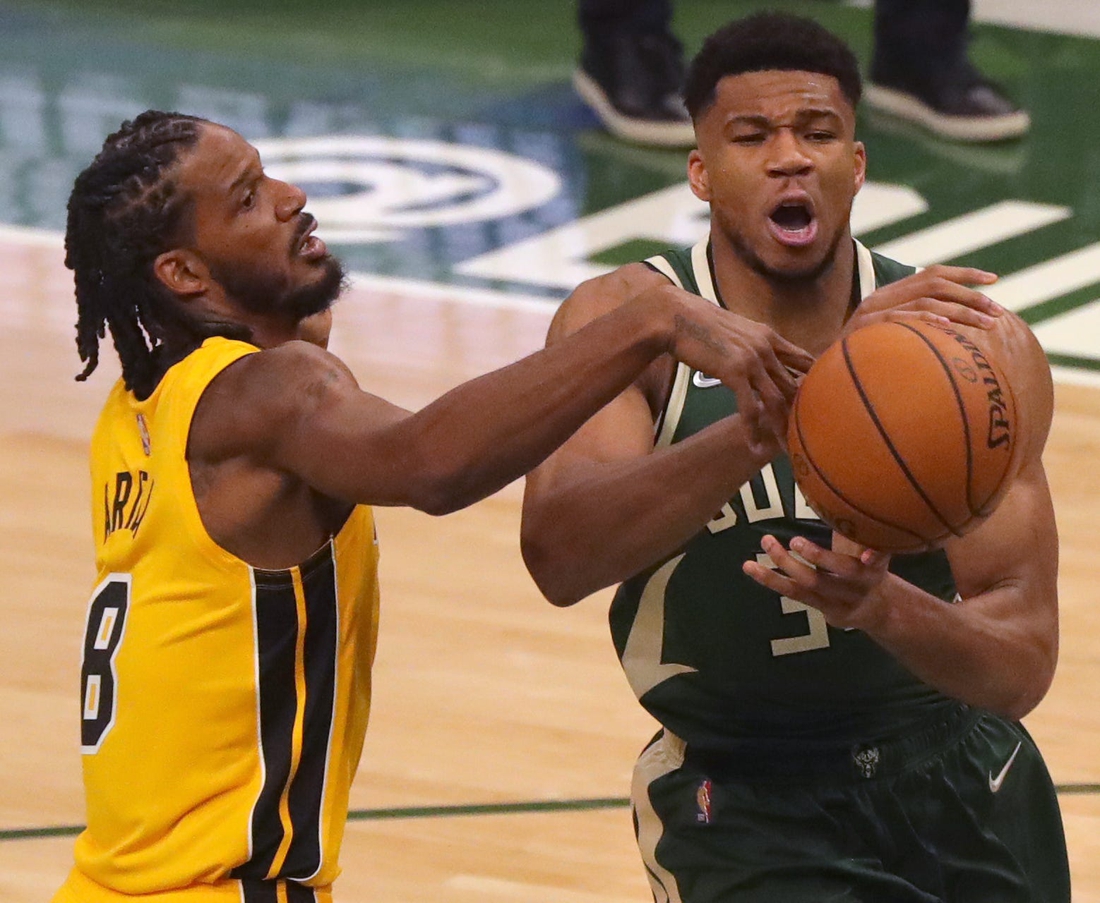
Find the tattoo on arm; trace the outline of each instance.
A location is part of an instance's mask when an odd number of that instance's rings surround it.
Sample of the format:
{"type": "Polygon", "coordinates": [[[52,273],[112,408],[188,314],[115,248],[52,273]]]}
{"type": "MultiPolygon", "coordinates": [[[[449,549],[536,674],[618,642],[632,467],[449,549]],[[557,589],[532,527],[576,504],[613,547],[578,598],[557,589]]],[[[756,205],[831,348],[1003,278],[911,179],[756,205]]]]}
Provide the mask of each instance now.
{"type": "Polygon", "coordinates": [[[332,385],[339,382],[344,375],[337,367],[329,366],[322,372],[313,374],[303,384],[301,390],[305,398],[312,404],[316,404],[323,400],[332,385]]]}
{"type": "Polygon", "coordinates": [[[712,333],[707,327],[689,320],[682,315],[678,314],[674,317],[674,323],[676,327],[676,331],[692,338],[722,356],[728,356],[729,350],[725,345],[713,337],[712,333]]]}

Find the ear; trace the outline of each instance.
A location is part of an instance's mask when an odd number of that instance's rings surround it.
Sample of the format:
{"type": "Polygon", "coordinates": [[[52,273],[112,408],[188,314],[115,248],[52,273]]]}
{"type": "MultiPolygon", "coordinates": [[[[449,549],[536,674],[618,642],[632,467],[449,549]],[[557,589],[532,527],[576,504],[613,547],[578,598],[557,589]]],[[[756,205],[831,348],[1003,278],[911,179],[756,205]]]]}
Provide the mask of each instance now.
{"type": "Polygon", "coordinates": [[[855,160],[854,185],[854,194],[860,191],[865,182],[866,176],[866,165],[867,161],[865,145],[861,142],[856,141],[854,145],[855,160]]]}
{"type": "Polygon", "coordinates": [[[210,276],[205,264],[191,251],[184,249],[174,249],[160,254],[153,262],[153,271],[157,278],[175,295],[185,297],[194,296],[205,291],[209,287],[210,276]]]}
{"type": "Polygon", "coordinates": [[[709,202],[711,198],[709,184],[709,177],[704,160],[698,149],[694,149],[689,153],[687,168],[687,172],[692,192],[702,201],[709,202]]]}

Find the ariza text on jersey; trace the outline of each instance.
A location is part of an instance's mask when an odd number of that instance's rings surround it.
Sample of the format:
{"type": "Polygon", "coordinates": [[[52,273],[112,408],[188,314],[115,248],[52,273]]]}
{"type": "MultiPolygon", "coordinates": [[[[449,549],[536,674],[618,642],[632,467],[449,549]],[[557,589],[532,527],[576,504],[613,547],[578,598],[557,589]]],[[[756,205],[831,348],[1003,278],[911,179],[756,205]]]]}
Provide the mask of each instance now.
{"type": "Polygon", "coordinates": [[[139,469],[136,473],[125,471],[119,472],[115,475],[113,489],[109,481],[103,484],[103,499],[105,519],[105,527],[104,540],[120,528],[130,530],[135,537],[149,506],[154,484],[148,472],[139,469]]]}

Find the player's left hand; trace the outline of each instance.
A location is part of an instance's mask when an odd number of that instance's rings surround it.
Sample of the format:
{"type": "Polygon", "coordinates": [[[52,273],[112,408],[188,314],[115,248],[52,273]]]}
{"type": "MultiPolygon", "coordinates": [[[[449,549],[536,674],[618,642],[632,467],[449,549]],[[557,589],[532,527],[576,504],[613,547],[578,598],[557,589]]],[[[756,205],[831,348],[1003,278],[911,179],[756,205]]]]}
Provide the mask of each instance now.
{"type": "Polygon", "coordinates": [[[762,539],[762,549],[770,558],[775,568],[765,567],[752,558],[742,565],[745,574],[767,588],[821,611],[830,624],[837,627],[869,630],[885,613],[886,601],[880,590],[888,575],[889,554],[865,548],[834,532],[832,550],[825,549],[803,537],[794,537],[789,550],[771,534],[762,539]]]}
{"type": "Polygon", "coordinates": [[[992,328],[1005,311],[980,290],[970,287],[990,285],[999,278],[994,273],[974,268],[935,264],[918,272],[877,289],[862,301],[843,329],[846,335],[858,328],[878,322],[903,320],[909,318],[947,325],[951,323],[975,327],[983,330],[992,328]]]}

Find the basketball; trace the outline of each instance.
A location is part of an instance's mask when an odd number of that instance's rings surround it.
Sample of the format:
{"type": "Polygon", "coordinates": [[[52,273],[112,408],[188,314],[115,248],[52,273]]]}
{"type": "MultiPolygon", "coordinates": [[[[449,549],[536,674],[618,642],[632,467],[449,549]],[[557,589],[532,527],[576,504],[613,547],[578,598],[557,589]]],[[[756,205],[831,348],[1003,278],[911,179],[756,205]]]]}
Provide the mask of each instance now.
{"type": "Polygon", "coordinates": [[[834,530],[865,546],[887,552],[913,552],[931,549],[974,528],[995,509],[1010,483],[1018,429],[1016,400],[1000,366],[977,340],[952,327],[911,319],[866,325],[828,347],[805,376],[794,399],[788,429],[788,446],[795,478],[807,502],[834,530]]]}

